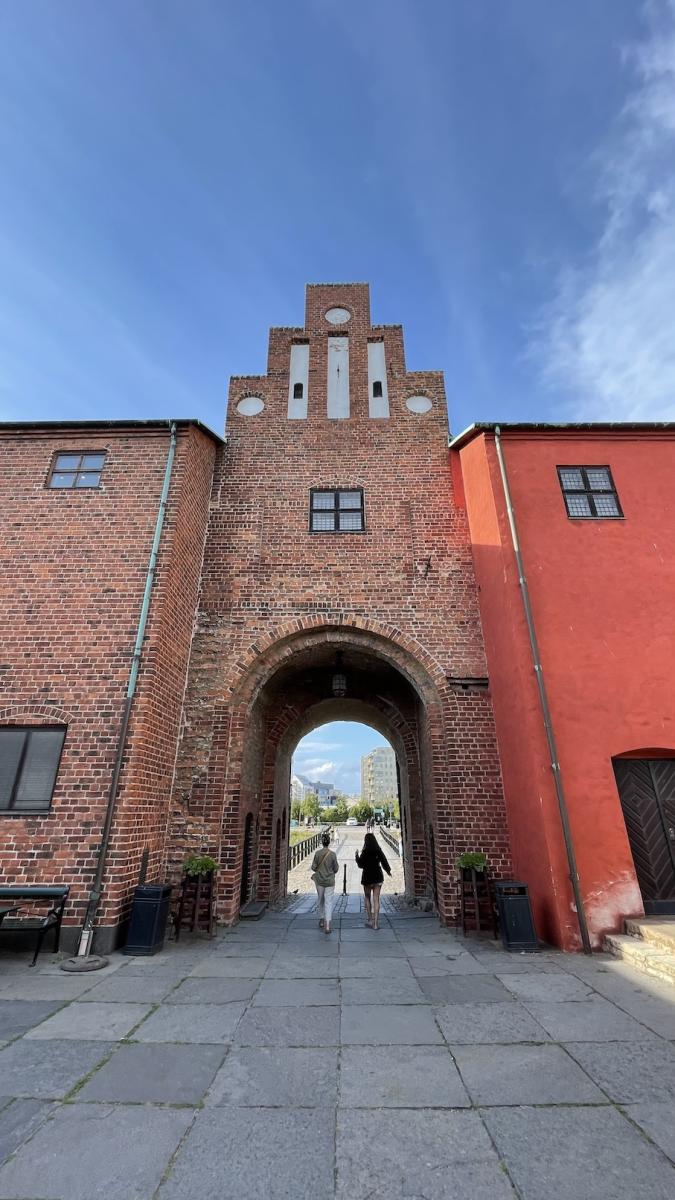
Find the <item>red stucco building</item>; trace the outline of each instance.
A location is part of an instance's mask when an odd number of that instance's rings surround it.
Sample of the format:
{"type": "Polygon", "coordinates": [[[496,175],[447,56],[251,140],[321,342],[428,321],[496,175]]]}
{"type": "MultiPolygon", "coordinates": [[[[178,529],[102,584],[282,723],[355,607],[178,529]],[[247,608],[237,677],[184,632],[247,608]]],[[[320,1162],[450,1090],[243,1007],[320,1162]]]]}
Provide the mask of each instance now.
{"type": "Polygon", "coordinates": [[[491,426],[475,426],[451,442],[451,453],[460,459],[476,574],[515,872],[530,884],[540,936],[571,949],[581,943],[556,791],[556,774],[560,780],[590,939],[597,947],[604,931],[619,929],[625,915],[675,911],[675,641],[673,637],[675,582],[675,428],[665,425],[491,426]],[[507,492],[510,498],[539,657],[536,671],[509,519],[507,492]],[[536,675],[543,677],[557,759],[550,754],[536,675]]]}
{"type": "Polygon", "coordinates": [[[444,923],[457,919],[456,858],[462,850],[486,850],[494,876],[522,877],[531,887],[540,936],[571,949],[581,944],[569,863],[592,943],[646,903],[668,903],[674,745],[670,634],[672,430],[662,427],[475,427],[450,444],[442,375],[407,370],[401,327],[372,324],[366,284],[310,285],[302,326],[271,329],[266,374],[231,379],[224,441],[193,420],[0,426],[0,690],[0,873],[3,882],[66,882],[71,888],[68,922],[71,945],[88,920],[103,950],[123,936],[133,889],[146,858],[148,878],[178,877],[186,849],[204,850],[218,858],[218,916],[232,922],[247,899],[275,900],[286,892],[290,755],[301,736],[330,719],[363,720],[388,737],[398,757],[407,893],[433,900],[444,923]],[[496,441],[511,489],[528,590],[523,597],[496,441]],[[544,724],[537,679],[544,680],[551,720],[544,724]],[[540,661],[532,659],[532,627],[540,661]]]}

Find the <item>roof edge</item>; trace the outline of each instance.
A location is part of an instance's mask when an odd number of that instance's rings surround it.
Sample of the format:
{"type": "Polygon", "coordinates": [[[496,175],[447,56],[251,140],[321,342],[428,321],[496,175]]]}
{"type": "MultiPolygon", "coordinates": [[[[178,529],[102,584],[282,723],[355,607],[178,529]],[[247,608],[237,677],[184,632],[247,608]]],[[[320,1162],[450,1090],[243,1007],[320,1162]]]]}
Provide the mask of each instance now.
{"type": "Polygon", "coordinates": [[[225,444],[223,438],[197,418],[146,419],[145,420],[131,419],[108,420],[40,421],[0,421],[0,434],[4,431],[16,431],[25,430],[58,432],[60,430],[112,429],[121,430],[126,428],[141,429],[154,429],[169,428],[173,424],[179,427],[193,426],[219,444],[225,444]]]}
{"type": "Polygon", "coordinates": [[[675,433],[675,422],[595,422],[573,423],[501,422],[475,422],[448,441],[451,449],[458,450],[478,436],[498,430],[507,433],[618,433],[647,433],[664,432],[675,433]]]}

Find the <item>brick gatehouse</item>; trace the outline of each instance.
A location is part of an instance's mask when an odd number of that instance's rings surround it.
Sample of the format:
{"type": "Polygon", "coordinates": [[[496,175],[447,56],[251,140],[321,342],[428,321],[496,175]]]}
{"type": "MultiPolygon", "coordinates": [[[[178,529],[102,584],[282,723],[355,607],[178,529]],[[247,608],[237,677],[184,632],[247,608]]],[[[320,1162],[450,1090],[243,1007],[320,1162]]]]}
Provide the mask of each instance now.
{"type": "Polygon", "coordinates": [[[664,628],[663,588],[672,593],[670,562],[652,548],[673,543],[667,498],[673,467],[673,427],[475,426],[450,445],[442,374],[406,370],[402,328],[371,324],[367,284],[309,285],[303,327],[271,329],[266,375],[232,378],[224,440],[193,420],[0,425],[0,868],[2,882],[68,883],[70,945],[88,920],[102,950],[120,940],[142,867],[150,879],[177,878],[187,850],[207,851],[219,860],[218,917],[231,923],[246,899],[274,900],[286,892],[290,758],[301,736],[332,719],[365,721],[390,739],[398,760],[407,894],[432,898],[443,923],[457,920],[456,855],[466,849],[486,851],[494,876],[516,873],[530,883],[540,934],[570,949],[579,946],[579,927],[558,810],[565,779],[570,826],[593,943],[644,902],[675,904],[675,874],[648,814],[670,811],[675,793],[675,733],[672,714],[673,641],[664,628]],[[506,504],[509,466],[558,741],[556,761],[547,745],[525,620],[506,504]],[[627,554],[640,564],[640,599],[624,587],[627,554]],[[578,702],[580,678],[596,693],[590,709],[578,702]],[[648,651],[648,629],[663,632],[648,651]],[[641,629],[639,655],[630,631],[641,629]]]}

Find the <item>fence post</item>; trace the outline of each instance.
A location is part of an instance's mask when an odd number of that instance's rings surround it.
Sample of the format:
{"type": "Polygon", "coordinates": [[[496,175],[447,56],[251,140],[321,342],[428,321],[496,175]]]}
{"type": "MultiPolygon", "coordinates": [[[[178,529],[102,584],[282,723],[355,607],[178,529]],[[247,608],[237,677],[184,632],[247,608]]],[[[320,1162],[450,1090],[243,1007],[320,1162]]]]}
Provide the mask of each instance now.
{"type": "Polygon", "coordinates": [[[343,875],[343,894],[347,894],[347,864],[345,863],[343,868],[344,872],[343,875]]]}

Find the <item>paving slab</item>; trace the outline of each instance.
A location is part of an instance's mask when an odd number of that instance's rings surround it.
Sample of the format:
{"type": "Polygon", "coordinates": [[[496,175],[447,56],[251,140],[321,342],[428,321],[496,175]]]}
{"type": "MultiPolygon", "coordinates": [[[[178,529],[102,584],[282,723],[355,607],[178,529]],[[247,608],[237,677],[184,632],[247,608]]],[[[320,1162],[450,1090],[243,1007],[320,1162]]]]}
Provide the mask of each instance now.
{"type": "Polygon", "coordinates": [[[0,1111],[0,1163],[2,1163],[22,1145],[57,1108],[56,1104],[47,1100],[24,1099],[15,1099],[0,1111]]]}
{"type": "Polygon", "coordinates": [[[641,1127],[653,1142],[655,1142],[675,1165],[675,1101],[660,1102],[655,1101],[626,1106],[626,1111],[632,1120],[641,1127]]]}
{"type": "Polygon", "coordinates": [[[566,972],[553,972],[501,973],[498,966],[495,973],[509,991],[523,1001],[562,1001],[583,1000],[590,996],[591,990],[585,982],[566,972]]]}
{"type": "Polygon", "coordinates": [[[235,1197],[239,1200],[313,1200],[334,1195],[334,1118],[323,1109],[309,1110],[248,1108],[209,1108],[199,1112],[188,1136],[177,1154],[168,1178],[158,1191],[158,1200],[194,1200],[195,1196],[235,1197]]]}
{"type": "Polygon", "coordinates": [[[451,1044],[451,1049],[471,1098],[476,1105],[578,1104],[604,1102],[605,1098],[602,1093],[560,1046],[547,1044],[485,1045],[472,1046],[451,1044]]]}
{"type": "Polygon", "coordinates": [[[336,980],[307,979],[303,980],[285,980],[265,979],[260,984],[253,1001],[254,1007],[277,1007],[300,1006],[335,1005],[339,1004],[338,984],[336,980]]]}
{"type": "Polygon", "coordinates": [[[98,1101],[128,1103],[161,1103],[193,1105],[202,1100],[224,1058],[225,1047],[209,1045],[139,1044],[123,1044],[77,1094],[78,1101],[98,1101]]]}
{"type": "Polygon", "coordinates": [[[134,1032],[134,1040],[140,1042],[163,1042],[205,1044],[225,1044],[231,1041],[238,1022],[245,1011],[246,1005],[242,1002],[226,1004],[161,1004],[134,1032]]]}
{"type": "Polygon", "coordinates": [[[575,1001],[525,1002],[525,1006],[533,1016],[550,1034],[555,1041],[643,1041],[654,1040],[657,1035],[607,1000],[597,995],[591,995],[588,999],[575,1001]]]}
{"type": "Polygon", "coordinates": [[[10,1000],[15,999],[31,1001],[58,1001],[64,1003],[77,998],[84,992],[93,987],[96,981],[92,974],[76,977],[68,977],[61,971],[58,976],[42,974],[25,975],[21,974],[14,975],[0,984],[0,1000],[10,1000]]]}
{"type": "Polygon", "coordinates": [[[276,947],[275,958],[291,958],[299,956],[317,958],[336,958],[340,951],[340,943],[337,935],[326,936],[323,932],[318,931],[317,938],[299,938],[293,939],[289,938],[276,947]]]}
{"type": "Polygon", "coordinates": [[[165,1003],[171,1005],[194,1004],[227,1004],[232,1002],[247,1001],[252,998],[260,983],[260,979],[231,979],[221,978],[191,977],[180,982],[178,986],[166,996],[165,1003]]]}
{"type": "Polygon", "coordinates": [[[643,1101],[666,1101],[675,1098],[675,1048],[669,1043],[658,1039],[650,1042],[630,1043],[617,1042],[607,1043],[579,1042],[567,1043],[566,1048],[596,1083],[607,1092],[611,1099],[619,1103],[627,1103],[643,1101]]]}
{"type": "Polygon", "coordinates": [[[313,979],[319,976],[323,979],[337,979],[339,972],[339,961],[337,957],[322,957],[317,966],[317,958],[304,955],[297,955],[289,956],[285,955],[281,957],[275,956],[270,962],[265,972],[265,979],[313,979]]]}
{"type": "Polygon", "coordinates": [[[373,1004],[383,1002],[390,1004],[429,1004],[416,979],[403,977],[390,979],[344,979],[341,984],[342,1003],[350,1005],[373,1004]]]}
{"type": "Polygon", "coordinates": [[[215,1078],[205,1101],[207,1106],[224,1105],[263,1107],[335,1107],[337,1100],[338,1048],[318,1047],[233,1047],[215,1078]]]}
{"type": "Polygon", "coordinates": [[[645,1140],[616,1109],[588,1107],[517,1108],[492,1108],[482,1113],[486,1124],[523,1200],[620,1200],[635,1200],[639,1196],[649,1200],[671,1200],[675,1192],[675,1172],[661,1152],[645,1140]]]}
{"type": "Polygon", "coordinates": [[[492,975],[485,974],[453,975],[445,975],[441,977],[428,977],[417,974],[417,980],[422,991],[429,1001],[440,1005],[452,1004],[512,1002],[512,995],[499,979],[492,975]]]}
{"type": "Polygon", "coordinates": [[[0,1000],[0,1040],[9,1041],[18,1036],[23,1034],[34,1026],[39,1024],[54,1013],[61,1006],[59,1001],[42,1001],[0,1000]]]}
{"type": "Polygon", "coordinates": [[[265,974],[271,960],[269,956],[254,956],[241,958],[222,956],[218,956],[214,954],[210,959],[202,960],[195,965],[188,973],[191,978],[253,979],[260,978],[265,974]]]}
{"type": "Polygon", "coordinates": [[[235,1044],[266,1046],[337,1046],[340,1041],[340,1011],[338,1006],[304,1007],[273,1007],[249,1008],[238,1025],[234,1038],[235,1044]]]}
{"type": "Polygon", "coordinates": [[[126,1002],[117,1003],[107,1002],[73,1002],[24,1035],[28,1039],[46,1040],[61,1039],[117,1040],[124,1038],[150,1011],[151,1005],[126,1002]]]}
{"type": "Polygon", "coordinates": [[[127,975],[123,970],[117,972],[114,976],[99,983],[81,997],[82,1002],[100,1001],[105,1002],[136,1002],[150,1004],[161,1001],[176,985],[177,981],[175,976],[163,974],[127,975]]]}
{"type": "Polygon", "coordinates": [[[347,1108],[449,1108],[470,1106],[470,1101],[450,1052],[437,1047],[393,1045],[381,1046],[344,1046],[341,1056],[339,1104],[347,1108]]]}
{"type": "Polygon", "coordinates": [[[395,978],[413,978],[413,974],[407,960],[395,958],[379,958],[374,957],[364,958],[340,956],[339,973],[341,978],[376,978],[384,981],[395,978]]]}
{"type": "Polygon", "coordinates": [[[408,960],[415,974],[427,977],[441,977],[447,975],[462,975],[489,974],[489,969],[469,954],[460,954],[456,956],[435,953],[424,955],[415,954],[410,956],[408,960]]]}
{"type": "Polygon", "coordinates": [[[270,958],[278,949],[281,942],[275,941],[253,940],[249,941],[232,941],[218,946],[216,953],[203,958],[204,963],[217,959],[229,957],[235,957],[240,958],[253,957],[270,958]]]}
{"type": "Polygon", "coordinates": [[[443,1038],[430,1009],[417,1005],[362,1004],[358,1005],[342,1005],[341,1035],[343,1045],[423,1045],[442,1044],[443,1038]]]}
{"type": "Polygon", "coordinates": [[[148,1200],[154,1193],[171,1156],[194,1116],[190,1110],[75,1104],[64,1106],[39,1129],[29,1144],[20,1149],[15,1157],[0,1170],[0,1197],[4,1200],[120,1200],[148,1200]]]}
{"type": "Polygon", "coordinates": [[[547,1042],[551,1039],[546,1031],[521,1004],[511,1001],[504,1003],[452,1004],[433,1008],[435,1017],[447,1041],[456,1044],[504,1044],[526,1042],[547,1042]]]}
{"type": "Polygon", "coordinates": [[[372,1110],[338,1109],[337,1136],[337,1200],[460,1200],[483,1196],[496,1200],[514,1200],[513,1190],[477,1113],[461,1110],[442,1112],[431,1110],[372,1110]]]}
{"type": "Polygon", "coordinates": [[[58,1099],[65,1096],[100,1063],[112,1052],[115,1042],[58,1040],[49,1042],[31,1041],[22,1038],[0,1051],[0,1078],[4,1091],[16,1097],[29,1097],[49,1099],[58,1099]]]}
{"type": "MultiPolygon", "coordinates": [[[[369,943],[364,943],[360,941],[341,941],[340,946],[340,954],[342,958],[361,958],[365,956],[380,959],[405,959],[407,954],[399,942],[380,941],[373,941],[369,943]]],[[[373,938],[377,939],[377,934],[373,932],[373,938]]]]}

